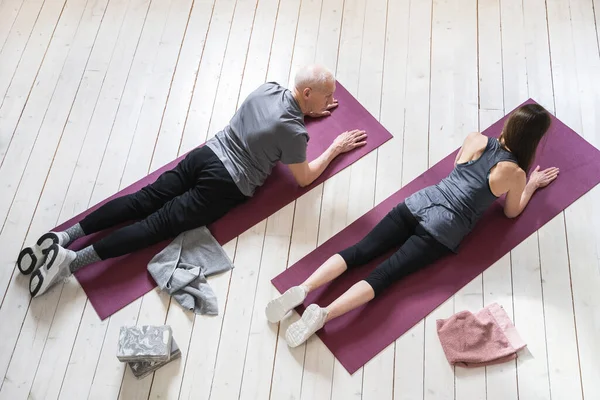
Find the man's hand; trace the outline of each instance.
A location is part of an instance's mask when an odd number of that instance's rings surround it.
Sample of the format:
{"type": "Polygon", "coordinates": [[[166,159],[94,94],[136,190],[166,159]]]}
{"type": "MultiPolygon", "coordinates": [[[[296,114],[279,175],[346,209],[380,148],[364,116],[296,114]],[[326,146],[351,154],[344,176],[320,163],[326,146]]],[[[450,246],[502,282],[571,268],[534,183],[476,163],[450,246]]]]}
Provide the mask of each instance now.
{"type": "Polygon", "coordinates": [[[310,185],[314,180],[318,178],[333,159],[340,154],[347,152],[355,148],[362,146],[366,144],[366,135],[365,131],[359,130],[354,130],[345,132],[338,136],[330,146],[317,158],[309,163],[305,161],[302,163],[292,164],[288,165],[295,179],[300,186],[304,187],[310,185]]]}
{"type": "Polygon", "coordinates": [[[353,130],[351,131],[347,131],[341,134],[334,140],[333,144],[338,154],[345,153],[356,148],[364,146],[366,144],[366,140],[367,134],[362,130],[353,130]]]}
{"type": "Polygon", "coordinates": [[[326,110],[322,112],[318,113],[319,112],[311,112],[308,116],[315,118],[323,117],[331,115],[331,110],[337,107],[338,105],[338,100],[333,98],[333,102],[327,106],[326,110]]]}

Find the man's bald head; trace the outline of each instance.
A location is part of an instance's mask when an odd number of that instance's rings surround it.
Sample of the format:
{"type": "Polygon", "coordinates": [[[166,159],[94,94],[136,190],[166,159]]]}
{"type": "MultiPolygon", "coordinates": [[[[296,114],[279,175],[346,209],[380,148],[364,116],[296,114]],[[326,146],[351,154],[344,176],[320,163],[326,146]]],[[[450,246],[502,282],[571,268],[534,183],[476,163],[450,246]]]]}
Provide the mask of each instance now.
{"type": "Polygon", "coordinates": [[[301,92],[306,88],[311,88],[314,90],[321,90],[328,86],[335,84],[335,79],[331,71],[322,65],[316,64],[310,64],[302,67],[296,72],[294,85],[296,89],[301,92]]]}
{"type": "Polygon", "coordinates": [[[330,70],[323,66],[318,64],[310,64],[302,67],[296,72],[294,86],[294,96],[298,102],[304,114],[309,115],[323,113],[333,101],[333,94],[335,90],[335,79],[330,70]]]}

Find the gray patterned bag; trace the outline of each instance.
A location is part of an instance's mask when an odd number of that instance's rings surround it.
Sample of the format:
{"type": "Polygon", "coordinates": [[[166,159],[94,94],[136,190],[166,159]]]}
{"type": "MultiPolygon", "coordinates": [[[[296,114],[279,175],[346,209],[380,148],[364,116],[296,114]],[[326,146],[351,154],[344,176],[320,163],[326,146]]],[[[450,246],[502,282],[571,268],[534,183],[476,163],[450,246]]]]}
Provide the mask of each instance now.
{"type": "Polygon", "coordinates": [[[143,326],[121,327],[117,355],[118,360],[125,362],[138,361],[168,361],[171,353],[172,332],[170,326],[155,326],[145,325],[143,326]]]}
{"type": "Polygon", "coordinates": [[[181,356],[181,352],[174,339],[172,339],[170,358],[169,360],[160,362],[151,361],[131,362],[128,363],[133,373],[136,378],[141,379],[152,373],[154,371],[174,360],[175,360],[181,356]]]}

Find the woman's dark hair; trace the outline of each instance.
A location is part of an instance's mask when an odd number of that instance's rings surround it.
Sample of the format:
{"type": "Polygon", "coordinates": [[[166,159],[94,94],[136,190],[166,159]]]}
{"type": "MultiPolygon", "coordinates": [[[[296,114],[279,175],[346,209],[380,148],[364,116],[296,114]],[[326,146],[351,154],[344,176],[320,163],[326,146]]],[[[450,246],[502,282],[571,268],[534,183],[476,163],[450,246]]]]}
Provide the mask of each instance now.
{"type": "Polygon", "coordinates": [[[537,147],[540,141],[551,125],[551,117],[549,112],[544,108],[537,104],[527,104],[516,109],[509,117],[506,121],[499,141],[516,157],[519,166],[528,174],[535,157],[537,147]]]}

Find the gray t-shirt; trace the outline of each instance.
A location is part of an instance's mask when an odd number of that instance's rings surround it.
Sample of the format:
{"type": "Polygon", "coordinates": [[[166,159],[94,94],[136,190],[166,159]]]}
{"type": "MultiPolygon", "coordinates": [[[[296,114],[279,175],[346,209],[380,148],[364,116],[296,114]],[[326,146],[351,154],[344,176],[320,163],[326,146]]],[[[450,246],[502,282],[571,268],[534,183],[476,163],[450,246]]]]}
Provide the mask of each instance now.
{"type": "Polygon", "coordinates": [[[304,121],[304,116],[291,91],[274,82],[269,82],[262,85],[249,95],[236,112],[228,125],[206,143],[221,160],[242,193],[247,196],[252,196],[256,188],[262,185],[277,162],[280,161],[284,164],[300,163],[306,161],[306,151],[309,138],[304,121]]]}

